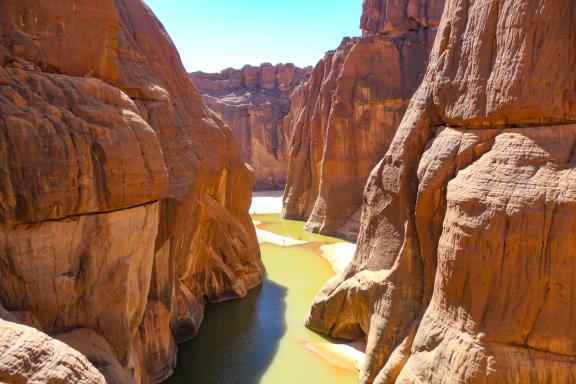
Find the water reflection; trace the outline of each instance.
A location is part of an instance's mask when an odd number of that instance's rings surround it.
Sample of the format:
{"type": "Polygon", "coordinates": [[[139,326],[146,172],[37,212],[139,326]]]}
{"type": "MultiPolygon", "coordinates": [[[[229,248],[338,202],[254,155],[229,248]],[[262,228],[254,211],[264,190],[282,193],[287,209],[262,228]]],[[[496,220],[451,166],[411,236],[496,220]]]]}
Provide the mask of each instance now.
{"type": "Polygon", "coordinates": [[[278,214],[251,215],[261,223],[258,227],[276,234],[306,241],[302,244],[287,246],[265,242],[261,243],[262,258],[268,274],[261,287],[251,291],[246,298],[207,306],[205,317],[197,337],[188,343],[179,346],[178,361],[175,374],[167,383],[186,384],[300,384],[315,383],[348,384],[357,383],[357,372],[332,364],[308,347],[309,343],[326,342],[324,338],[306,328],[304,322],[312,300],[324,283],[334,275],[332,267],[321,255],[320,246],[329,243],[341,242],[337,239],[304,232],[302,222],[282,220],[278,214]]]}
{"type": "Polygon", "coordinates": [[[245,384],[258,383],[272,361],[278,349],[279,341],[286,332],[285,314],[286,308],[285,300],[287,289],[265,278],[262,286],[254,289],[243,299],[208,305],[197,337],[191,341],[179,346],[178,367],[174,375],[167,383],[180,384],[204,383],[209,384],[237,383],[245,384]]]}

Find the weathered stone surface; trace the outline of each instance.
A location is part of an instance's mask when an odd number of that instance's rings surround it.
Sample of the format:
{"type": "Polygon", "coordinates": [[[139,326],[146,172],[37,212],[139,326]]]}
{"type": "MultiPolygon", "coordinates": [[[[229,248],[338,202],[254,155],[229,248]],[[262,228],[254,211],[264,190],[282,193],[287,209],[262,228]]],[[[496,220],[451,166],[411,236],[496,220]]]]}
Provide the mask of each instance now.
{"type": "Polygon", "coordinates": [[[444,1],[431,1],[417,7],[412,0],[399,2],[365,1],[362,20],[363,36],[352,39],[346,38],[336,51],[330,52],[318,63],[309,81],[293,95],[292,108],[286,120],[286,131],[291,132],[288,179],[284,197],[283,217],[307,220],[306,230],[355,239],[358,233],[363,189],[371,170],[386,152],[412,95],[423,77],[442,7],[444,1]],[[414,15],[418,10],[420,17],[415,19],[414,15]]]}
{"type": "Polygon", "coordinates": [[[116,358],[114,350],[106,340],[97,333],[90,329],[79,328],[68,332],[56,335],[55,338],[81,353],[93,364],[104,377],[107,384],[115,384],[134,383],[135,381],[128,371],[123,368],[116,358]]]}
{"type": "Polygon", "coordinates": [[[0,319],[0,381],[4,383],[17,384],[25,383],[36,384],[56,384],[65,383],[102,384],[106,383],[105,379],[84,356],[65,344],[29,327],[0,319]]]}
{"type": "Polygon", "coordinates": [[[424,27],[434,27],[438,25],[442,13],[445,0],[364,0],[360,26],[365,33],[402,34],[409,30],[414,30],[424,27]]]}
{"type": "Polygon", "coordinates": [[[288,159],[286,155],[286,142],[287,134],[284,130],[283,120],[290,109],[290,95],[296,86],[306,79],[312,68],[299,68],[291,64],[279,64],[274,66],[266,62],[259,67],[246,66],[240,70],[230,68],[218,73],[193,72],[189,75],[201,92],[206,105],[217,113],[229,124],[239,144],[242,158],[255,169],[255,189],[283,189],[286,182],[288,159]]]}
{"type": "Polygon", "coordinates": [[[315,300],[307,323],[311,328],[336,336],[367,339],[367,361],[360,375],[363,383],[392,383],[452,382],[456,383],[549,382],[572,382],[576,380],[575,276],[573,244],[575,240],[574,217],[576,210],[576,116],[574,112],[575,89],[576,10],[569,2],[527,0],[471,3],[463,0],[448,0],[424,81],[413,98],[386,155],[371,174],[366,189],[357,254],[347,270],[326,285],[315,300]]]}
{"type": "Polygon", "coordinates": [[[206,108],[179,60],[178,53],[153,13],[140,0],[67,0],[55,4],[33,0],[3,2],[0,7],[0,177],[0,302],[20,321],[36,325],[49,335],[62,335],[90,359],[113,382],[129,375],[137,382],[159,382],[170,375],[176,362],[175,334],[180,342],[194,335],[200,323],[205,302],[241,296],[260,281],[263,271],[254,230],[248,211],[254,173],[243,162],[231,131],[218,116],[206,108]]]}
{"type": "Polygon", "coordinates": [[[41,72],[28,65],[30,69],[12,62],[6,68],[0,68],[0,83],[2,107],[0,154],[0,171],[3,181],[0,185],[0,220],[6,223],[29,222],[63,218],[67,216],[121,209],[160,199],[165,190],[167,178],[165,163],[155,133],[139,114],[136,105],[120,90],[94,78],[82,78],[41,72]]]}
{"type": "Polygon", "coordinates": [[[0,234],[0,264],[2,272],[0,300],[6,308],[13,310],[26,310],[35,314],[45,332],[57,333],[76,328],[91,328],[106,338],[113,346],[121,362],[126,366],[137,351],[134,347],[136,332],[140,324],[147,302],[145,293],[149,290],[158,224],[159,203],[153,203],[144,206],[108,213],[72,216],[66,219],[2,227],[0,234]]]}

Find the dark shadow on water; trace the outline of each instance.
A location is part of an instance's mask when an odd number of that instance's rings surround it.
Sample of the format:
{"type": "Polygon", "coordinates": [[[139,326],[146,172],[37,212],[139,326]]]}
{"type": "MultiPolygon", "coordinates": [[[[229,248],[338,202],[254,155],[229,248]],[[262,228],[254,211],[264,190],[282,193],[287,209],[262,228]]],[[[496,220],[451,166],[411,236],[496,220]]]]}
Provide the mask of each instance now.
{"type": "Polygon", "coordinates": [[[243,299],[207,305],[203,322],[196,338],[179,346],[178,361],[174,375],[166,382],[174,384],[247,384],[258,383],[272,361],[278,349],[279,342],[286,331],[285,313],[287,288],[265,279],[262,286],[254,289],[243,299]]]}

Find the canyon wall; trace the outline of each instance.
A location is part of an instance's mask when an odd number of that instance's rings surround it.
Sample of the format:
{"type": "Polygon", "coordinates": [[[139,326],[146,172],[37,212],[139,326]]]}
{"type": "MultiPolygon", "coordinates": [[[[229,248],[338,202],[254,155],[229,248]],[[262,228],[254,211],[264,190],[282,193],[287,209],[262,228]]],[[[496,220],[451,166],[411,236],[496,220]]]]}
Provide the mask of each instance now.
{"type": "Polygon", "coordinates": [[[316,66],[309,80],[294,92],[292,109],[286,119],[287,131],[292,132],[289,148],[288,178],[284,196],[283,214],[285,218],[307,220],[305,230],[355,239],[358,234],[363,190],[371,170],[386,152],[412,95],[423,78],[429,54],[444,4],[444,0],[424,1],[407,0],[398,2],[364,1],[361,21],[362,37],[345,39],[337,50],[329,52],[316,66]]]}
{"type": "MultiPolygon", "coordinates": [[[[204,304],[245,295],[248,289],[260,283],[263,271],[253,225],[248,214],[254,173],[244,164],[231,131],[217,115],[206,108],[179,60],[179,55],[159,21],[140,0],[67,0],[56,3],[28,0],[0,3],[0,272],[0,314],[41,331],[79,351],[99,369],[108,382],[159,382],[170,375],[176,362],[176,344],[194,336],[202,319],[204,304]]],[[[42,345],[37,349],[21,346],[19,356],[38,360],[51,350],[68,353],[61,345],[38,332],[28,338],[42,345]]],[[[0,321],[0,334],[14,335],[15,343],[27,343],[28,339],[17,334],[34,334],[0,321]]],[[[11,343],[0,343],[0,380],[7,380],[11,366],[4,364],[11,343]]],[[[13,366],[17,374],[32,377],[35,364],[13,366]]],[[[87,366],[83,382],[101,382],[87,366]]],[[[87,362],[72,353],[69,361],[87,362]]]]}
{"type": "Polygon", "coordinates": [[[14,318],[7,321],[0,319],[0,383],[41,383],[52,384],[63,383],[102,384],[107,383],[101,373],[81,354],[61,341],[56,340],[37,330],[17,323],[18,319],[14,318]]]}
{"type": "MultiPolygon", "coordinates": [[[[576,381],[576,259],[573,247],[576,237],[576,49],[576,7],[569,1],[541,0],[511,0],[489,1],[447,0],[425,77],[413,98],[387,153],[371,173],[366,189],[357,253],[345,272],[328,283],[314,301],[307,323],[310,328],[338,337],[367,340],[367,358],[360,376],[363,383],[413,383],[436,382],[465,383],[567,383],[576,381]]],[[[373,11],[368,18],[379,19],[373,11]]]]}
{"type": "Polygon", "coordinates": [[[238,141],[242,158],[255,169],[255,189],[283,189],[286,182],[288,163],[286,144],[289,133],[285,132],[283,120],[290,109],[290,96],[296,86],[309,77],[311,68],[299,68],[291,64],[279,64],[275,66],[265,63],[258,67],[247,65],[240,70],[230,68],[218,73],[193,72],[189,75],[202,94],[203,100],[209,108],[218,113],[231,128],[234,135],[238,141]]]}

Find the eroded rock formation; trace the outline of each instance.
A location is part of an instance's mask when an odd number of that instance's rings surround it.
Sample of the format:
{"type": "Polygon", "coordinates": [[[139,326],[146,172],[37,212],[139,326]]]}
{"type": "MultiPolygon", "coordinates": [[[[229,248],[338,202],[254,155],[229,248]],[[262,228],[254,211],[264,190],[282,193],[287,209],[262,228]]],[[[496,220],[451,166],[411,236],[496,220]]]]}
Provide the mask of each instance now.
{"type": "Polygon", "coordinates": [[[101,373],[80,353],[64,343],[54,339],[33,328],[0,319],[0,382],[5,383],[57,384],[61,383],[106,384],[105,380],[101,373]]]}
{"type": "Polygon", "coordinates": [[[255,169],[255,189],[283,189],[286,182],[288,163],[286,145],[288,133],[284,129],[284,118],[290,109],[290,96],[296,86],[309,76],[311,68],[302,69],[290,64],[279,64],[275,66],[265,63],[258,67],[247,65],[239,70],[230,68],[218,73],[193,72],[190,76],[202,94],[203,99],[209,108],[218,113],[230,126],[234,135],[238,141],[242,158],[255,169]]]}
{"type": "Polygon", "coordinates": [[[219,117],[206,108],[180,62],[178,53],[161,25],[148,8],[139,0],[67,0],[56,3],[33,0],[0,3],[0,259],[0,303],[19,320],[71,345],[91,360],[110,382],[159,382],[171,374],[176,360],[176,343],[193,337],[201,321],[205,302],[242,296],[260,281],[263,272],[254,230],[248,212],[254,175],[242,161],[231,131],[219,117]]]}
{"type": "Polygon", "coordinates": [[[444,0],[391,2],[366,0],[361,21],[362,37],[352,39],[346,38],[337,50],[330,52],[316,65],[309,81],[294,92],[292,108],[286,120],[287,130],[292,132],[289,151],[289,166],[287,186],[285,190],[283,214],[285,218],[307,220],[306,230],[355,239],[358,233],[363,189],[372,169],[386,152],[412,95],[422,79],[443,6],[444,0]]]}
{"type": "Polygon", "coordinates": [[[315,299],[307,324],[313,329],[343,338],[367,338],[367,359],[360,376],[363,383],[412,383],[435,382],[466,383],[560,383],[576,381],[576,265],[574,257],[576,197],[576,8],[571,2],[548,0],[507,0],[483,2],[447,0],[424,81],[415,94],[386,155],[373,170],[367,185],[357,252],[348,270],[328,283],[315,299]]]}

